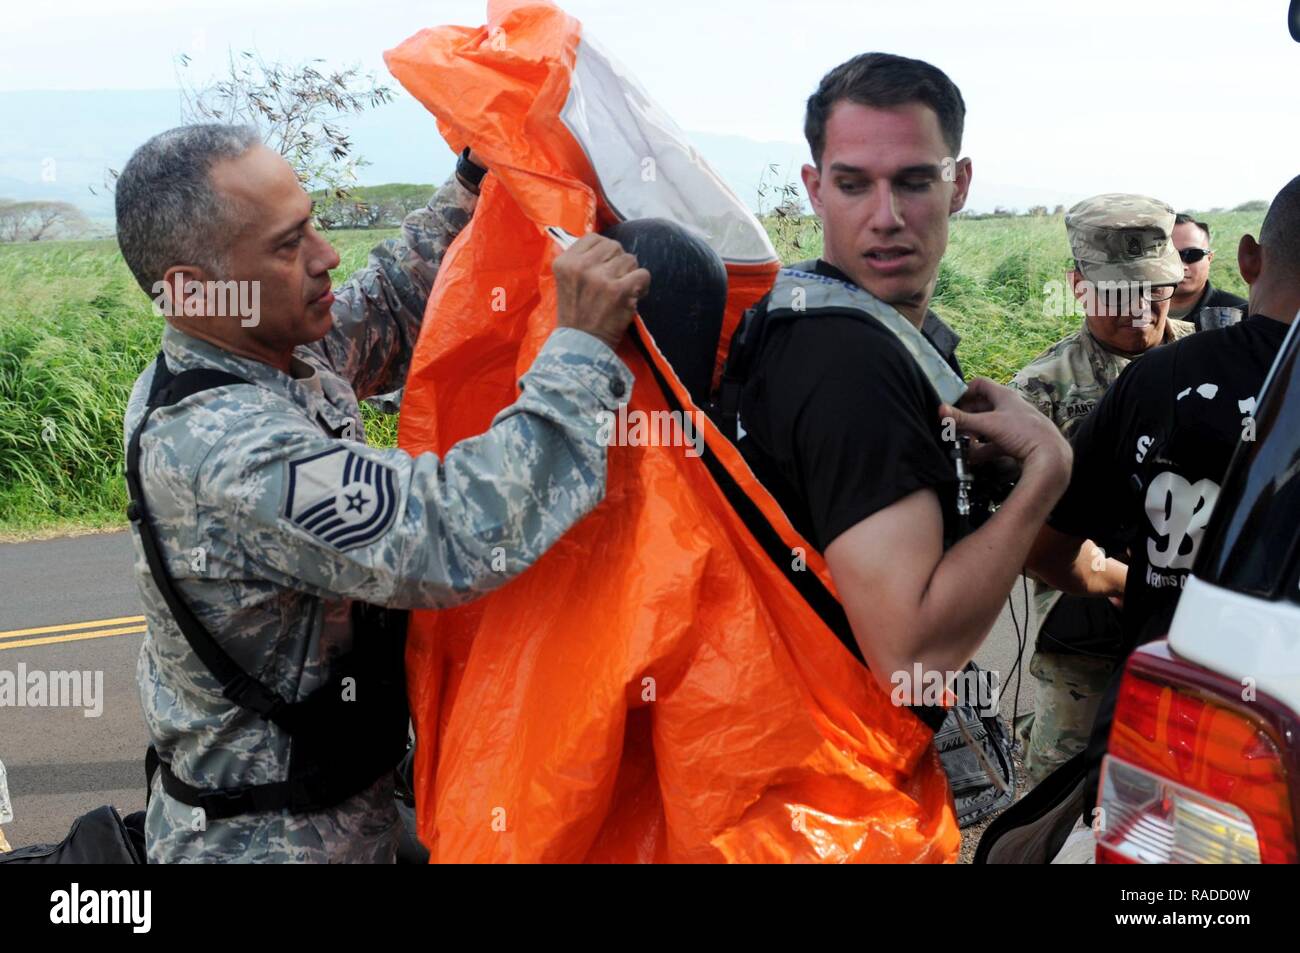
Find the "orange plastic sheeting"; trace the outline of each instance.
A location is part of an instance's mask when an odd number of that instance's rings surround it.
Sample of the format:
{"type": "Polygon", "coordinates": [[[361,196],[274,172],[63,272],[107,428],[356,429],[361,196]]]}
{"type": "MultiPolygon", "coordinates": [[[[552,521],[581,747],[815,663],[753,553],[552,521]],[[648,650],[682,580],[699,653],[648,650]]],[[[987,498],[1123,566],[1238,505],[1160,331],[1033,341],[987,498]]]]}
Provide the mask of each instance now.
{"type": "MultiPolygon", "coordinates": [[[[417,797],[420,835],[436,862],[526,861],[953,861],[960,845],[948,788],[927,728],[890,699],[801,598],[728,504],[703,462],[678,446],[612,447],[609,453],[607,499],[532,568],[505,587],[461,609],[415,613],[408,653],[408,684],[417,731],[417,797]]],[[[595,170],[559,118],[579,50],[580,24],[551,4],[517,1],[490,3],[487,27],[425,30],[386,55],[390,70],[435,116],[453,149],[471,143],[491,167],[473,220],[447,254],[430,300],[403,403],[400,443],[408,452],[443,451],[460,439],[481,432],[517,395],[517,383],[556,322],[551,264],[557,248],[538,226],[558,225],[577,235],[610,223],[595,170]]],[[[825,565],[797,534],[730,445],[709,426],[707,446],[788,543],[807,552],[808,568],[830,583],[825,565]]],[[[778,265],[729,263],[728,327],[769,287],[778,265]]],[[[627,340],[618,352],[637,376],[629,411],[663,411],[669,407],[641,353],[627,340]]],[[[688,397],[653,346],[650,355],[688,410],[688,397]]]]}

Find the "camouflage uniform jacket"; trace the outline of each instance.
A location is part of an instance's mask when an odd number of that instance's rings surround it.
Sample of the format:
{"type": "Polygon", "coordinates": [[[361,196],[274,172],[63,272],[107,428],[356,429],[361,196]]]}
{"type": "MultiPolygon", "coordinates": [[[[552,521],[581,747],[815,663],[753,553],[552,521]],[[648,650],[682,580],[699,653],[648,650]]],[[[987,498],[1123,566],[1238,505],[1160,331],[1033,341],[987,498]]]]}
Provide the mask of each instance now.
{"type": "MultiPolygon", "coordinates": [[[[473,210],[474,197],[453,180],[404,222],[403,236],[374,248],[368,265],[335,294],[333,328],[321,342],[296,348],[291,375],[166,328],[162,348],[171,372],[211,366],[251,382],[207,390],[154,412],[141,439],[140,479],[171,575],[198,618],[239,665],[288,699],[302,699],[328,679],[330,661],[351,647],[350,599],[401,608],[453,606],[502,584],[528,567],[604,496],[606,445],[599,437],[599,414],[616,409],[631,393],[632,375],[608,347],[594,337],[571,328],[556,329],[521,382],[522,396],[499,413],[488,431],[436,456],[366,446],[357,399],[396,389],[404,380],[428,296],[442,256],[473,210]]],[[[179,779],[198,788],[223,788],[285,779],[291,741],[282,729],[223,699],[217,681],[192,652],[153,583],[135,534],[137,576],[148,626],[136,669],[142,704],[153,742],[179,779]]],[[[201,811],[169,798],[155,778],[146,824],[149,861],[261,862],[392,861],[398,827],[390,777],[328,810],[305,814],[266,812],[207,822],[201,811]]],[[[124,422],[128,437],[142,418],[153,366],[135,383],[124,422]]]]}
{"type": "MultiPolygon", "coordinates": [[[[1009,385],[1051,420],[1066,439],[1070,439],[1082,420],[1089,414],[1132,359],[1106,350],[1089,331],[1085,320],[1081,329],[1051,346],[1015,375],[1009,385]]],[[[1035,601],[1040,624],[1061,596],[1058,591],[1035,581],[1035,601]]],[[[1167,317],[1164,344],[1194,333],[1195,325],[1167,317]]]]}

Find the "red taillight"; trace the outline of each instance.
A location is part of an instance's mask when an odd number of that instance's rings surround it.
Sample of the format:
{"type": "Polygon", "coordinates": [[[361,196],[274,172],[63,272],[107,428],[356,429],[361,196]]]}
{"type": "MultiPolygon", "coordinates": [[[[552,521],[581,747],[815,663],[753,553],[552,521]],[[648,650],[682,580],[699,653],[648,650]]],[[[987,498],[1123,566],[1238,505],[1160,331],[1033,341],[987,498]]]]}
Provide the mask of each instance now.
{"type": "Polygon", "coordinates": [[[1153,863],[1297,862],[1294,780],[1294,725],[1276,702],[1242,701],[1240,685],[1173,657],[1163,642],[1136,651],[1127,664],[1116,707],[1098,802],[1102,809],[1098,862],[1153,863]]]}

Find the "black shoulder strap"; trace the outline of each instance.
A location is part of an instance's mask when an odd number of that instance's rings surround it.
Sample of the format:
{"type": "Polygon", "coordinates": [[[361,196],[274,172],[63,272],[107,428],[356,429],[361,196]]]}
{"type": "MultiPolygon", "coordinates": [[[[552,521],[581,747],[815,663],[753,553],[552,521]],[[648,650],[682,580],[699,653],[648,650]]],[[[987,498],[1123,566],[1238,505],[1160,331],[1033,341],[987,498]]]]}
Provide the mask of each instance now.
{"type": "MultiPolygon", "coordinates": [[[[715,423],[733,444],[739,442],[739,404],[744,387],[751,375],[754,363],[763,344],[771,295],[771,291],[745,312],[730,341],[716,397],[709,409],[715,423]]],[[[817,260],[811,259],[784,266],[782,270],[790,270],[815,273],[817,260]]]]}
{"type": "MultiPolygon", "coordinates": [[[[779,308],[776,318],[768,318],[772,296],[770,292],[744,313],[731,339],[716,396],[709,409],[716,424],[733,444],[739,442],[739,404],[744,387],[750,378],[759,355],[765,347],[766,339],[771,326],[787,320],[800,318],[808,312],[779,308]]],[[[796,271],[816,273],[816,259],[784,266],[783,271],[796,271]]],[[[847,308],[843,313],[851,317],[860,317],[859,313],[847,308]]]]}
{"type": "Polygon", "coordinates": [[[745,384],[750,377],[757,339],[761,337],[767,311],[765,298],[752,308],[746,310],[732,337],[724,364],[714,409],[715,422],[729,440],[735,443],[739,441],[739,404],[745,384]]]}
{"type": "Polygon", "coordinates": [[[151,522],[139,475],[140,440],[149,418],[156,408],[173,404],[191,395],[216,387],[250,383],[236,375],[210,368],[192,369],[173,376],[161,352],[155,363],[155,371],[144,414],[131,436],[127,449],[125,475],[130,501],[127,508],[127,516],[137,528],[152,577],[180,629],[193,651],[221,684],[223,696],[242,707],[249,708],[268,720],[277,721],[287,703],[276,693],[244,671],[221,647],[194,614],[176,589],[151,522]]]}
{"type": "Polygon", "coordinates": [[[154,375],[147,400],[148,409],[174,404],[187,397],[205,390],[236,384],[249,384],[247,380],[231,373],[211,368],[196,368],[185,371],[178,375],[172,373],[161,351],[154,363],[154,375]]]}

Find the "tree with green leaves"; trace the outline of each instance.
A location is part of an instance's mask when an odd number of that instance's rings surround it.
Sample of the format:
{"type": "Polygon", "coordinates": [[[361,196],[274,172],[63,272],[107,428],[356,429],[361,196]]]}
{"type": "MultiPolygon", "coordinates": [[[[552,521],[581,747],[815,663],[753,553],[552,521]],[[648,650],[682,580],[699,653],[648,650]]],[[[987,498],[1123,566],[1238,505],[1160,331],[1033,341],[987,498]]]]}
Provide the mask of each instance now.
{"type": "Polygon", "coordinates": [[[88,223],[82,212],[69,202],[41,200],[16,202],[0,198],[0,242],[35,241],[77,237],[87,229],[88,223]]]}
{"type": "MultiPolygon", "coordinates": [[[[253,50],[230,55],[225,76],[201,87],[182,80],[182,116],[187,123],[211,122],[252,125],[259,129],[267,146],[279,152],[293,167],[305,189],[317,196],[317,214],[325,228],[339,220],[338,206],[355,206],[356,170],[367,163],[356,152],[341,119],[390,102],[394,93],[355,65],[340,69],[325,68],[322,60],[312,60],[299,66],[267,61],[253,50]]],[[[182,69],[188,68],[191,59],[183,53],[177,60],[182,69]]]]}

